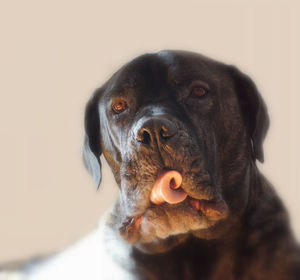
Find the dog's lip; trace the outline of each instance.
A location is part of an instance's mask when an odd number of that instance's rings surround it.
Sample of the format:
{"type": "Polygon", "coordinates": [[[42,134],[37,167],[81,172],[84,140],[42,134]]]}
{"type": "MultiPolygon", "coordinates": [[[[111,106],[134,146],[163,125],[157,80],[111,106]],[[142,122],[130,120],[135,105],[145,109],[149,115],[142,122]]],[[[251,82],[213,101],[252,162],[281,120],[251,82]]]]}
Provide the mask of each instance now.
{"type": "Polygon", "coordinates": [[[224,218],[229,215],[228,214],[229,210],[227,205],[225,201],[222,199],[213,199],[209,200],[199,199],[195,199],[189,196],[187,199],[190,204],[193,208],[195,210],[199,212],[203,215],[212,220],[218,220],[224,218]]]}
{"type": "MultiPolygon", "coordinates": [[[[229,210],[226,202],[222,199],[209,199],[211,200],[203,199],[197,199],[187,195],[187,199],[184,201],[176,204],[170,205],[166,203],[159,205],[151,204],[150,208],[161,207],[167,207],[177,207],[175,206],[181,204],[185,203],[188,207],[188,205],[192,207],[197,213],[199,215],[204,216],[211,220],[217,220],[222,219],[227,217],[229,213],[229,210]]],[[[147,208],[144,213],[138,214],[135,216],[130,218],[131,222],[129,223],[133,223],[137,225],[135,226],[140,226],[142,220],[148,208],[147,208]]]]}
{"type": "MultiPolygon", "coordinates": [[[[177,182],[180,181],[180,186],[179,184],[175,184],[176,187],[171,186],[171,180],[170,183],[170,189],[176,190],[174,193],[177,191],[183,194],[185,193],[187,198],[189,196],[199,200],[205,199],[206,200],[215,200],[216,194],[213,194],[208,191],[200,191],[202,192],[195,191],[191,191],[196,188],[190,184],[189,179],[190,174],[187,174],[189,170],[180,168],[173,167],[163,167],[165,168],[158,169],[156,173],[155,179],[153,182],[150,197],[151,202],[155,204],[160,204],[164,202],[168,202],[167,198],[159,196],[156,200],[158,201],[154,201],[151,199],[155,188],[156,191],[157,182],[159,184],[159,180],[163,180],[163,178],[167,177],[167,183],[169,178],[173,178],[172,180],[177,182]],[[167,176],[172,173],[169,177],[167,176]]],[[[201,189],[205,186],[205,189],[208,190],[213,189],[209,180],[203,178],[203,170],[193,171],[198,176],[196,185],[201,189]]],[[[176,202],[169,202],[171,204],[175,204],[180,203],[186,199],[184,197],[182,201],[176,202]]],[[[162,190],[159,192],[155,192],[161,194],[162,190]]],[[[156,193],[155,198],[157,197],[156,193]]]]}
{"type": "MultiPolygon", "coordinates": [[[[162,179],[162,175],[167,174],[174,171],[181,176],[182,172],[180,172],[175,169],[169,169],[165,168],[159,171],[151,193],[150,198],[151,203],[155,208],[155,205],[164,204],[173,204],[175,205],[185,203],[187,200],[196,212],[200,212],[203,216],[212,217],[216,219],[220,216],[222,217],[227,215],[228,209],[227,205],[223,199],[218,199],[215,194],[213,197],[205,193],[201,192],[196,194],[189,191],[187,186],[184,186],[184,178],[180,177],[181,179],[180,187],[176,187],[176,190],[179,190],[187,196],[178,202],[172,203],[167,201],[166,199],[158,202],[152,200],[151,196],[156,184],[157,180],[162,179]]],[[[171,177],[176,175],[171,174],[171,177]]],[[[174,189],[173,188],[170,184],[170,188],[174,189]]],[[[168,183],[169,178],[168,176],[167,181],[168,183]]]]}

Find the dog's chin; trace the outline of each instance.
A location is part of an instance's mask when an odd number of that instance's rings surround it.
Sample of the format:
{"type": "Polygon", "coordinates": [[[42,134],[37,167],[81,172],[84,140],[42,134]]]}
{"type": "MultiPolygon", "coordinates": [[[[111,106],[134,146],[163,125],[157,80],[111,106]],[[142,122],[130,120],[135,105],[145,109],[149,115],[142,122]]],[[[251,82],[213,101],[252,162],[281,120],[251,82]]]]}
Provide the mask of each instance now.
{"type": "Polygon", "coordinates": [[[191,198],[187,198],[184,202],[172,205],[165,204],[159,205],[154,205],[146,210],[143,214],[130,219],[123,223],[119,229],[120,233],[124,240],[141,250],[148,253],[158,253],[165,252],[180,244],[190,235],[199,236],[203,230],[208,230],[221,220],[225,219],[228,215],[228,211],[226,203],[223,201],[197,201],[191,198]]]}
{"type": "Polygon", "coordinates": [[[157,254],[166,253],[186,242],[190,238],[192,237],[203,240],[214,240],[222,238],[228,234],[236,221],[229,218],[225,218],[211,225],[210,227],[192,231],[190,231],[184,234],[171,235],[164,239],[156,238],[151,242],[145,243],[138,243],[133,246],[143,253],[150,254],[157,254]]]}
{"type": "Polygon", "coordinates": [[[160,239],[158,238],[148,243],[137,243],[135,246],[138,250],[144,252],[142,253],[151,254],[158,254],[165,253],[185,242],[189,236],[189,234],[180,234],[176,235],[170,236],[165,239],[160,239]]]}

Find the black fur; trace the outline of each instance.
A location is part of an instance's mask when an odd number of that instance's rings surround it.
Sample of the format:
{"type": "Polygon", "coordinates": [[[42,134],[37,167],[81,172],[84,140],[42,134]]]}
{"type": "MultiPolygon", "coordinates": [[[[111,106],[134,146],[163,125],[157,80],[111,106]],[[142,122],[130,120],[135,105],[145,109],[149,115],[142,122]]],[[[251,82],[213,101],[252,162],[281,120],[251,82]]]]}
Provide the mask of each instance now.
{"type": "Polygon", "coordinates": [[[140,56],[124,66],[101,88],[96,92],[86,107],[85,124],[86,137],[84,149],[85,164],[99,186],[101,169],[99,156],[103,153],[113,172],[120,189],[120,195],[107,223],[111,240],[113,236],[122,243],[129,244],[130,255],[134,265],[128,269],[136,279],[300,279],[300,252],[291,232],[286,211],[269,182],[259,173],[255,159],[264,162],[263,143],[269,124],[267,110],[262,98],[252,80],[235,68],[194,53],[179,51],[164,51],[140,56]],[[179,170],[183,177],[182,187],[192,199],[215,201],[223,200],[230,211],[228,215],[213,219],[203,214],[196,214],[187,201],[174,205],[154,205],[149,201],[150,192],[159,172],[165,169],[179,170]],[[124,112],[116,114],[111,108],[113,101],[119,99],[126,100],[127,106],[124,112]],[[205,87],[206,93],[203,97],[196,97],[191,94],[194,85],[205,87]],[[142,216],[141,226],[136,225],[142,216]]]}

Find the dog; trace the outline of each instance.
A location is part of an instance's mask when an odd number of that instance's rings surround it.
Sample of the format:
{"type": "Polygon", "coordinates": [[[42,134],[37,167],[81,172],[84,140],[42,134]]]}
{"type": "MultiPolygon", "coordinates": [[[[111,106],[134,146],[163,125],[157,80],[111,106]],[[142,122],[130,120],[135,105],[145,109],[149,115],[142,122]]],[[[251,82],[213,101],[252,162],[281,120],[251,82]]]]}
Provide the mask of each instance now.
{"type": "Polygon", "coordinates": [[[145,54],[129,62],[113,75],[91,98],[86,108],[84,157],[85,165],[99,187],[101,176],[100,154],[103,154],[110,166],[120,190],[117,202],[107,221],[107,244],[116,240],[121,244],[126,244],[128,252],[126,259],[118,258],[118,247],[111,253],[134,279],[300,279],[300,250],[291,232],[286,210],[270,184],[257,168],[256,161],[264,162],[263,144],[269,125],[269,119],[266,106],[253,81],[235,67],[221,63],[198,54],[184,51],[162,51],[158,53],[145,54]],[[173,184],[178,175],[182,181],[176,190],[169,187],[170,192],[185,194],[178,202],[169,201],[161,192],[159,202],[152,198],[156,184],[173,184]],[[174,172],[178,174],[164,183],[162,179],[174,172]]]}
{"type": "Polygon", "coordinates": [[[87,104],[85,114],[85,133],[83,155],[85,166],[92,175],[98,188],[101,181],[101,168],[100,155],[104,156],[112,171],[119,188],[119,195],[113,208],[106,216],[100,229],[85,241],[57,259],[49,267],[59,275],[45,273],[50,277],[33,277],[28,279],[126,279],[165,280],[171,279],[242,280],[251,279],[293,280],[300,279],[300,250],[290,229],[287,212],[271,185],[258,169],[256,161],[264,162],[263,144],[269,125],[269,119],[266,106],[253,81],[235,67],[211,59],[199,54],[185,51],[161,51],[140,56],[127,63],[110,78],[101,88],[97,89],[87,104]],[[79,271],[84,263],[93,263],[93,269],[89,268],[81,275],[79,271]],[[87,244],[97,253],[89,256],[83,248],[87,244]],[[66,266],[68,273],[62,276],[57,268],[66,266]],[[71,255],[77,255],[77,263],[72,260],[71,255]],[[69,262],[61,261],[68,258],[69,262]]]}

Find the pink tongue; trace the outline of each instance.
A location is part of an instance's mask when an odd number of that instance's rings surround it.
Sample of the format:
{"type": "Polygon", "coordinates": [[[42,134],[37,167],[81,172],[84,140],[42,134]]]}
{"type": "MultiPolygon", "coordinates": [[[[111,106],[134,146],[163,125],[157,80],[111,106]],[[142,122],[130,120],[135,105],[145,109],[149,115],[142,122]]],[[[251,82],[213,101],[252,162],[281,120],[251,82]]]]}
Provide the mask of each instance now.
{"type": "Polygon", "coordinates": [[[150,199],[152,203],[156,204],[160,204],[166,202],[170,204],[175,204],[183,201],[186,199],[187,195],[182,189],[179,189],[182,182],[182,177],[180,173],[174,170],[170,170],[172,171],[166,171],[159,175],[154,185],[150,195],[150,199]]]}

